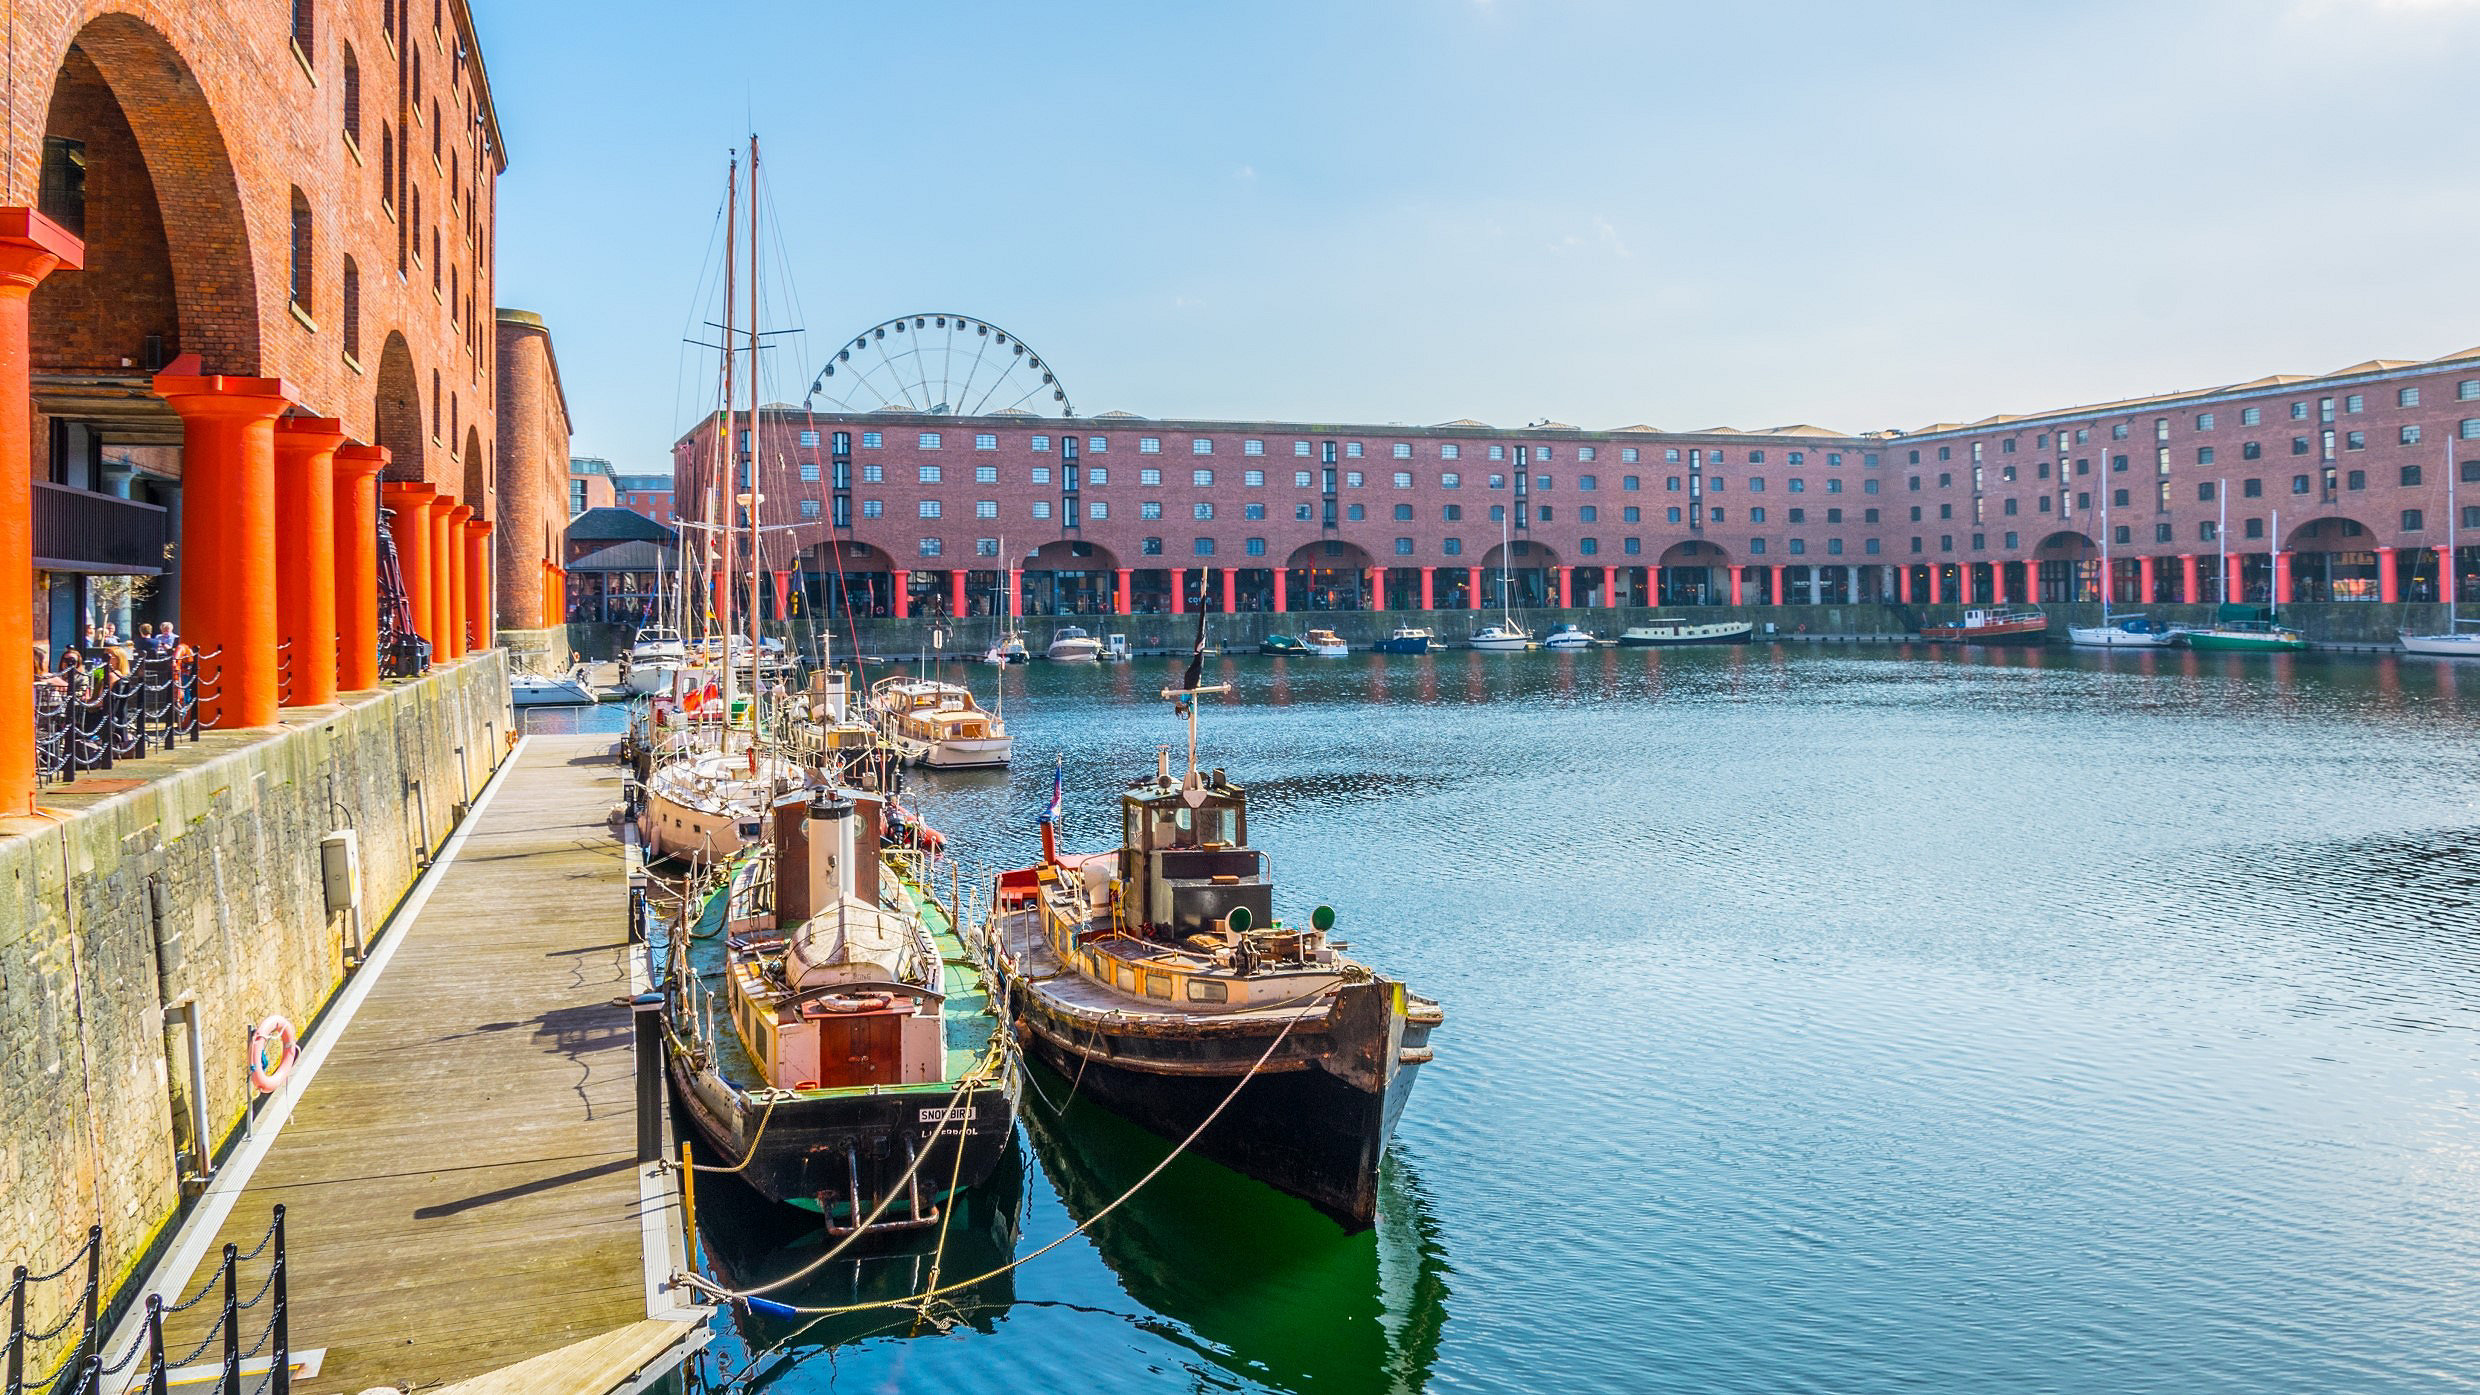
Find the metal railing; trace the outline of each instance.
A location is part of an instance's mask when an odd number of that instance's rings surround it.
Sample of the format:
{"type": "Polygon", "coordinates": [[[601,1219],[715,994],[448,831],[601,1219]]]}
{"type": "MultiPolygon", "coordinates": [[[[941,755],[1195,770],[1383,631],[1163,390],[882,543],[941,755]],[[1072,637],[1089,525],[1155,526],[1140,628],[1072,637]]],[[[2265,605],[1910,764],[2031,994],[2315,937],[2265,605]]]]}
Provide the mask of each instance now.
{"type": "Polygon", "coordinates": [[[95,672],[80,683],[68,683],[55,676],[37,681],[34,692],[38,779],[44,783],[72,782],[81,771],[109,770],[117,760],[141,758],[157,751],[167,751],[184,735],[194,743],[201,736],[200,704],[218,697],[220,665],[209,671],[204,664],[221,656],[220,648],[183,663],[168,655],[150,655],[122,674],[95,672]]]}
{"type": "Polygon", "coordinates": [[[109,1360],[98,1347],[102,1337],[98,1299],[102,1228],[91,1228],[86,1244],[66,1265],[43,1276],[18,1265],[10,1285],[4,1395],[103,1395],[108,1390],[168,1395],[179,1372],[183,1389],[211,1384],[217,1395],[244,1395],[246,1370],[251,1388],[272,1395],[290,1395],[291,1355],[284,1206],[277,1205],[266,1230],[247,1254],[227,1242],[215,1271],[186,1299],[168,1304],[161,1294],[148,1293],[140,1332],[117,1358],[109,1360]],[[85,1289],[52,1328],[40,1332],[29,1327],[26,1307],[31,1290],[79,1270],[84,1271],[85,1289]],[[195,1344],[177,1356],[169,1355],[164,1334],[167,1317],[202,1305],[211,1296],[221,1296],[216,1317],[195,1344]],[[29,1382],[25,1376],[30,1350],[73,1337],[74,1343],[47,1376],[29,1382]],[[266,1274],[256,1294],[244,1301],[239,1295],[241,1267],[267,1259],[266,1274]],[[245,1350],[243,1314],[262,1310],[263,1314],[245,1350]],[[213,1348],[217,1354],[212,1378],[192,1366],[213,1348]],[[251,1371],[264,1354],[265,1365],[251,1371]]]}

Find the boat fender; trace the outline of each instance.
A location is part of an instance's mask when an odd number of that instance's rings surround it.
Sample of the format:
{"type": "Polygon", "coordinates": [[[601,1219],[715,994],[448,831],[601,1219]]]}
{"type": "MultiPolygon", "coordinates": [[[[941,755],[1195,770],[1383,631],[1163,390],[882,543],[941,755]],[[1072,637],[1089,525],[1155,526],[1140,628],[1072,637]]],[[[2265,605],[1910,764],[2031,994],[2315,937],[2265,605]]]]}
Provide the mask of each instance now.
{"type": "Polygon", "coordinates": [[[282,1086],[298,1056],[297,1034],[291,1023],[280,1015],[271,1015],[251,1030],[249,1083],[261,1094],[272,1093],[282,1086]]]}

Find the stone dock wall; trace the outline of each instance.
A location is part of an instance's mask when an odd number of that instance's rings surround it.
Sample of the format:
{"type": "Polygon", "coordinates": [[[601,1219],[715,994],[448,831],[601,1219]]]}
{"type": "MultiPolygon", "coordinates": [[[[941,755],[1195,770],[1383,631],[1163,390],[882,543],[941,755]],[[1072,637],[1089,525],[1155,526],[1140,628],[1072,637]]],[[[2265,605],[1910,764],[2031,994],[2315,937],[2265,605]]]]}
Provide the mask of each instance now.
{"type": "MultiPolygon", "coordinates": [[[[1836,605],[1643,607],[1527,610],[1519,618],[1538,636],[1568,620],[1607,637],[1653,616],[1678,616],[1701,622],[1746,621],[1788,634],[1871,635],[1903,634],[1960,617],[1960,605],[1836,605]]],[[[1298,634],[1310,627],[1332,628],[1354,648],[1364,648],[1402,625],[1427,626],[1449,644],[1458,644],[1497,614],[1460,611],[1350,611],[1211,614],[1207,625],[1214,644],[1252,648],[1269,633],[1298,634]]],[[[2315,643],[2350,645],[2391,644],[2402,629],[2424,634],[2447,629],[2447,606],[2432,603],[2305,603],[2283,607],[2280,618],[2315,643]]],[[[925,619],[866,619],[833,628],[834,653],[850,653],[854,632],[865,655],[904,656],[920,652],[938,630],[946,653],[981,652],[996,633],[990,617],[972,617],[960,623],[925,619]]],[[[1073,623],[1096,635],[1125,634],[1135,650],[1186,649],[1193,641],[1195,616],[1182,615],[1024,617],[1015,623],[1037,655],[1058,628],[1073,623]]],[[[598,660],[612,658],[628,644],[629,631],[617,626],[574,624],[546,633],[557,648],[598,660]]],[[[2120,614],[2139,611],[2164,624],[2205,625],[2215,617],[2213,605],[2156,604],[2118,607],[2120,614]]],[[[2100,623],[2098,604],[2044,604],[2054,638],[2063,641],[2068,626],[2100,623]]],[[[766,625],[768,634],[791,635],[804,646],[815,642],[813,625],[766,625]]],[[[2480,618],[2480,604],[2459,607],[2465,618],[2480,618]]]]}
{"type": "Polygon", "coordinates": [[[286,727],[65,816],[57,826],[0,841],[0,1210],[0,1259],[46,1267],[81,1244],[91,1223],[103,1226],[107,1295],[144,1257],[182,1204],[184,1177],[194,1175],[186,1029],[166,1022],[165,1005],[193,994],[204,1033],[210,1153],[235,1138],[251,1096],[246,1055],[251,1024],[278,1013],[305,1031],[342,982],[350,916],[326,913],[320,839],[342,828],[357,834],[364,933],[373,935],[499,762],[511,730],[506,661],[495,649],[335,709],[286,712],[286,727]]]}

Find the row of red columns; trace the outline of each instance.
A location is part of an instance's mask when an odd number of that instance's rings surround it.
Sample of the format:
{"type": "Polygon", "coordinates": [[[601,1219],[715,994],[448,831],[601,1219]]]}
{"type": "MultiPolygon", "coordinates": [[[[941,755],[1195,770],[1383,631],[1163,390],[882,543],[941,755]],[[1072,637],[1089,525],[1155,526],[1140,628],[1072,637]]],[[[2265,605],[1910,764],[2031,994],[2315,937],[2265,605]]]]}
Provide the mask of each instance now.
{"type": "MultiPolygon", "coordinates": [[[[203,374],[195,355],[183,355],[152,386],[183,422],[180,635],[202,656],[201,721],[223,729],[272,725],[282,704],[316,706],[378,685],[377,479],[389,457],[382,448],[349,441],[339,420],[296,415],[299,393],[286,380],[203,374]]],[[[29,208],[0,208],[0,816],[31,811],[36,789],[31,476],[33,459],[29,303],[34,289],[53,271],[83,267],[83,242],[29,208]]],[[[466,505],[422,486],[421,509],[400,513],[393,525],[420,621],[438,656],[452,659],[488,641],[488,524],[466,505]]]]}

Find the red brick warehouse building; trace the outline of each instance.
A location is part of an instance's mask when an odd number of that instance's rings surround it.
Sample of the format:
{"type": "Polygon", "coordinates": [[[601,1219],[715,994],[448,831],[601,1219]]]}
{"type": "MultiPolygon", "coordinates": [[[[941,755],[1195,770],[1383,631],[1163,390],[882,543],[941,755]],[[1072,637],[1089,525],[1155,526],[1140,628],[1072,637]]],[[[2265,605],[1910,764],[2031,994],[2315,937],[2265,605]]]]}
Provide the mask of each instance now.
{"type": "Polygon", "coordinates": [[[217,655],[211,720],[225,726],[266,726],[282,705],[316,705],[376,683],[374,550],[384,499],[420,627],[444,660],[489,643],[498,625],[538,626],[550,546],[533,532],[508,539],[494,568],[488,538],[509,507],[548,489],[534,515],[557,520],[563,458],[510,474],[496,449],[510,435],[558,435],[501,417],[493,294],[496,182],[506,163],[483,59],[463,0],[10,0],[6,124],[0,162],[0,810],[23,811],[33,790],[30,670],[39,641],[52,656],[111,603],[122,620],[173,619],[192,643],[217,655]],[[99,585],[114,575],[152,578],[134,593],[99,585]]]}
{"type": "MultiPolygon", "coordinates": [[[[766,408],[754,442],[739,419],[741,462],[762,461],[765,522],[793,527],[768,543],[767,568],[797,574],[810,603],[868,614],[985,613],[1008,597],[1016,613],[1155,613],[1198,603],[1230,610],[1467,609],[1496,604],[1502,576],[1517,606],[2097,600],[2106,536],[2115,601],[2319,601],[2436,600],[2448,589],[2449,471],[2471,486],[2457,522],[2480,545],[2480,349],[2429,362],[2373,361],[2317,377],[2271,377],[2219,388],[1906,431],[1846,434],[1805,426],[1758,431],[1583,430],[1553,423],[1513,431],[1465,420],[1432,427],[1156,420],[1116,412],[1085,418],[766,408]]],[[[718,432],[712,416],[674,447],[682,516],[704,512],[718,432]]],[[[2459,594],[2480,583],[2480,546],[2459,548],[2459,594]]]]}

